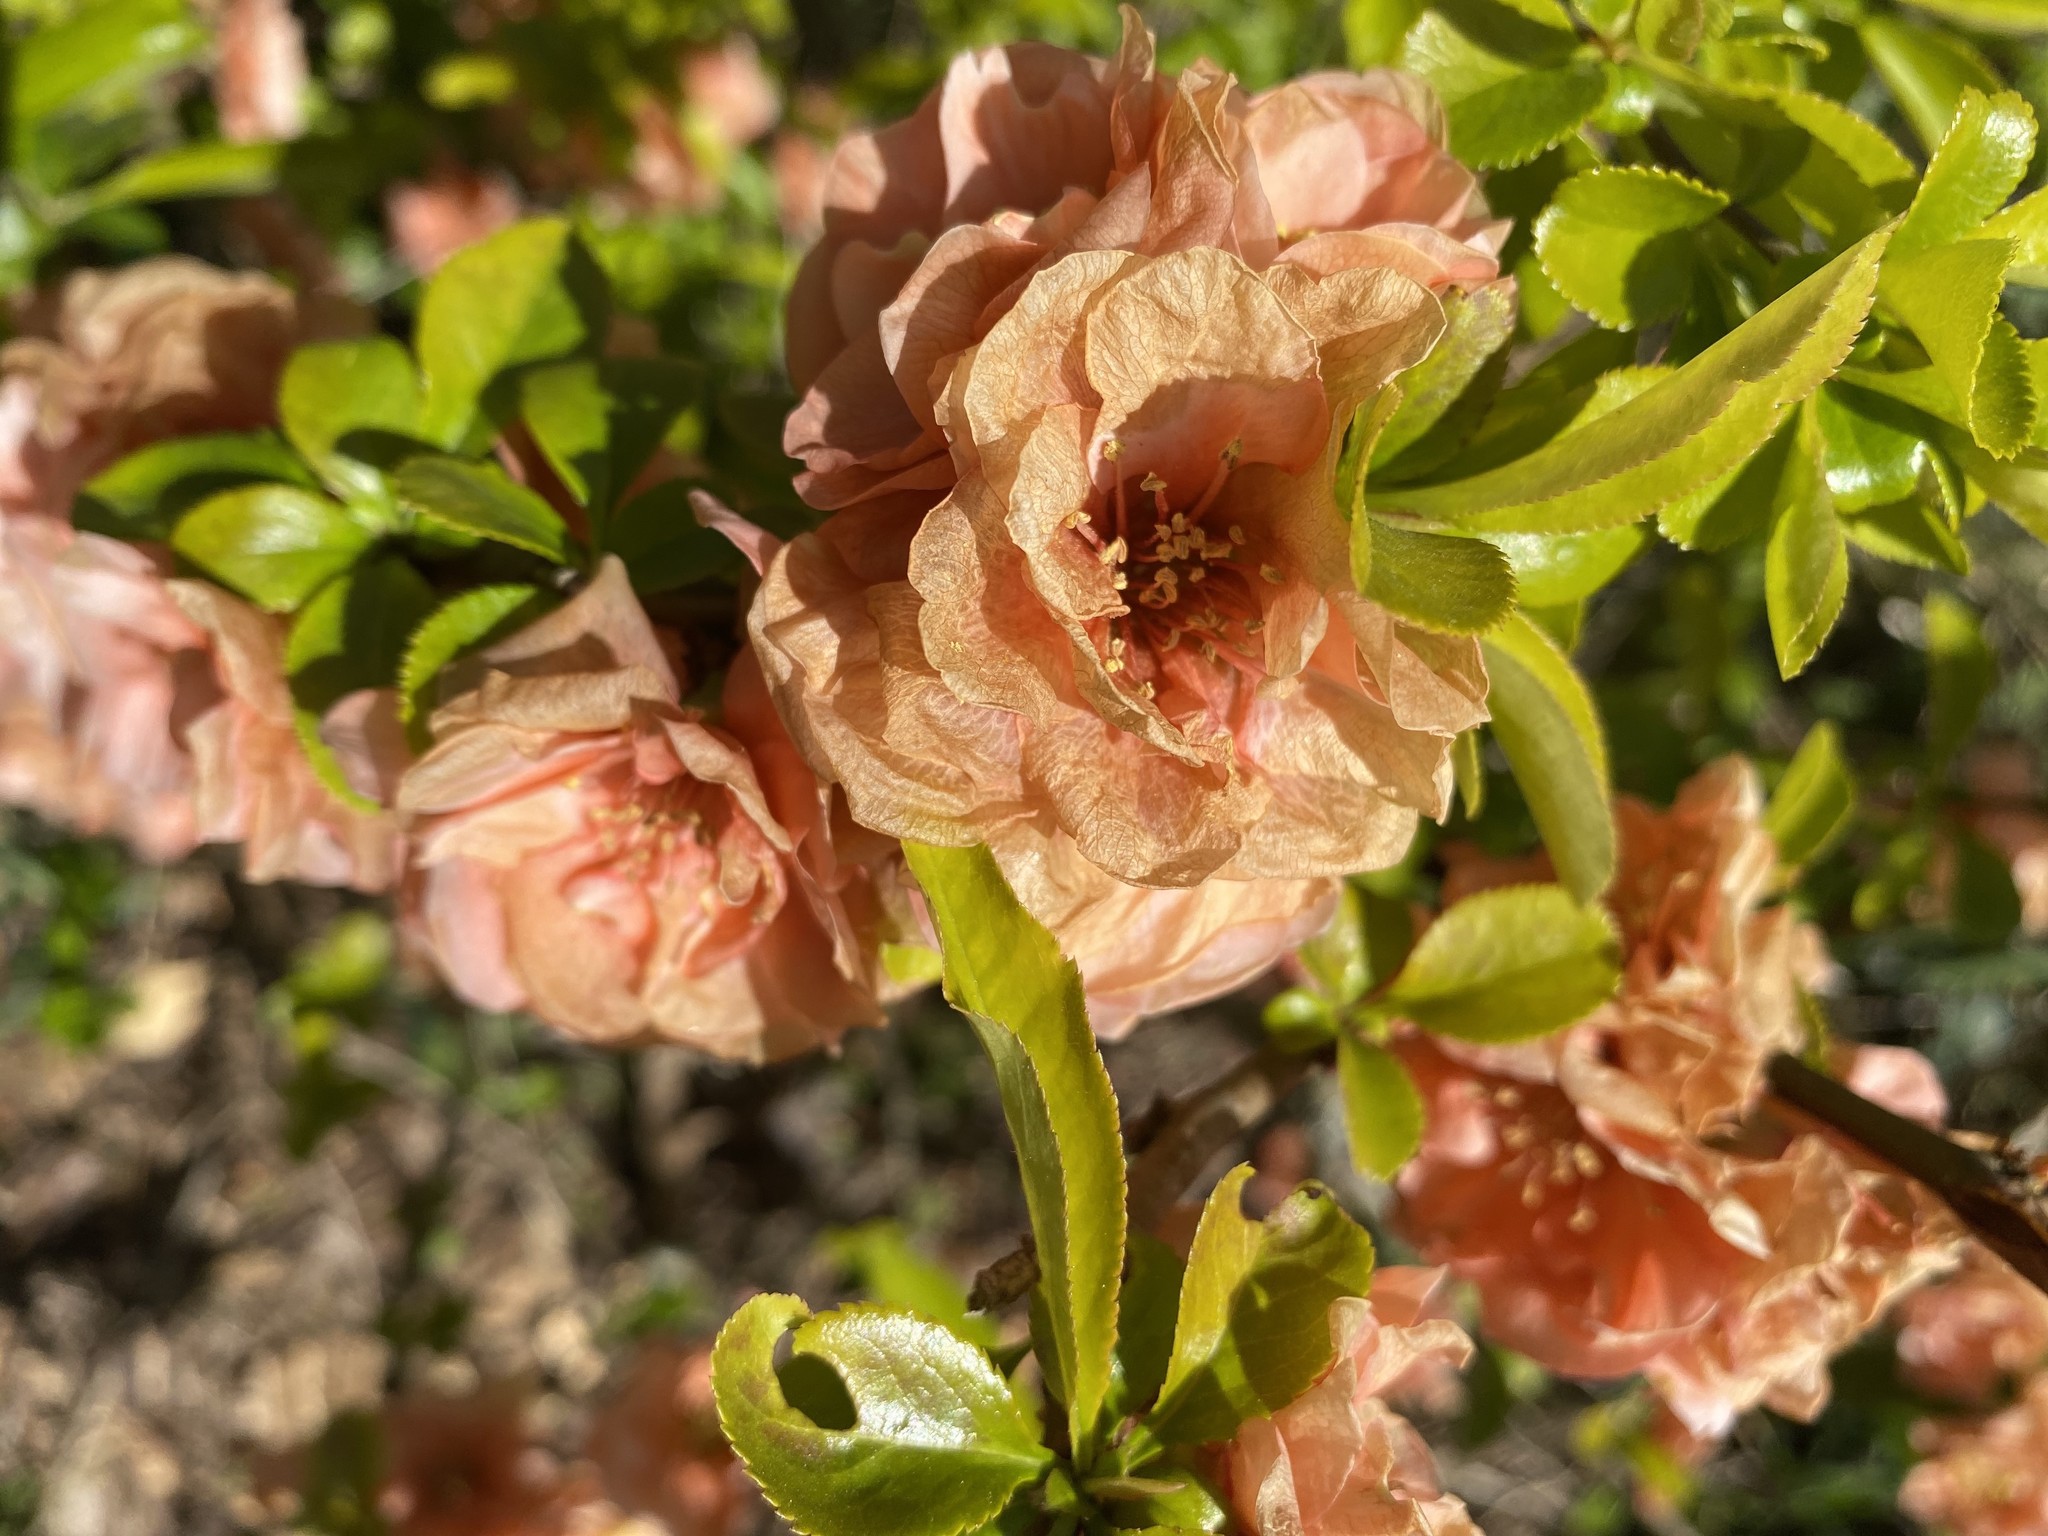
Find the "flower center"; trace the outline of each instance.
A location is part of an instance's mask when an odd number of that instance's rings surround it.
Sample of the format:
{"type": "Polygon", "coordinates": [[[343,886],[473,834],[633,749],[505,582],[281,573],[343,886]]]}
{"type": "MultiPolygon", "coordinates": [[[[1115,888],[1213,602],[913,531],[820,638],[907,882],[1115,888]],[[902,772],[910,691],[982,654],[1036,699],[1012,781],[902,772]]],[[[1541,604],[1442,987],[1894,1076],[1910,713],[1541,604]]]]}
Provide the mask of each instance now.
{"type": "MultiPolygon", "coordinates": [[[[1067,520],[1108,570],[1122,603],[1107,621],[1101,641],[1105,670],[1125,681],[1143,698],[1152,699],[1173,655],[1185,647],[1211,664],[1222,663],[1255,677],[1263,675],[1263,612],[1253,581],[1280,584],[1281,572],[1262,564],[1254,573],[1246,556],[1247,538],[1241,526],[1212,527],[1208,521],[1242,452],[1240,442],[1227,444],[1209,481],[1189,496],[1156,473],[1122,473],[1093,509],[1079,510],[1067,520]]],[[[1123,445],[1113,437],[1102,444],[1101,458],[1120,469],[1123,445]]]]}
{"type": "MultiPolygon", "coordinates": [[[[1505,1154],[1497,1171],[1502,1180],[1521,1184],[1520,1199],[1525,1209],[1536,1211],[1556,1195],[1599,1179],[1607,1167],[1595,1145],[1581,1136],[1578,1118],[1562,1094],[1545,1086],[1527,1089],[1502,1083],[1489,1092],[1505,1154]]],[[[1584,1234],[1596,1225],[1596,1215],[1586,1190],[1578,1189],[1566,1224],[1573,1233],[1584,1234]]]]}

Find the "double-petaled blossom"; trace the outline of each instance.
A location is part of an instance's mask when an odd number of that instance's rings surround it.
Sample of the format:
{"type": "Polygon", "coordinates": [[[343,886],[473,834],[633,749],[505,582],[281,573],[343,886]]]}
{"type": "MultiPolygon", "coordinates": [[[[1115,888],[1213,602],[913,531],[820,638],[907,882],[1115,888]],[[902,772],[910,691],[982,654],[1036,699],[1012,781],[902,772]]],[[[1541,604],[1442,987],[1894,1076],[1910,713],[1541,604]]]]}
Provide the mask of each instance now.
{"type": "Polygon", "coordinates": [[[587,1442],[587,1458],[596,1470],[609,1502],[623,1511],[660,1521],[661,1528],[678,1536],[720,1536],[737,1528],[755,1505],[745,1475],[719,1427],[712,1386],[710,1349],[705,1345],[658,1338],[641,1342],[627,1363],[620,1384],[594,1418],[587,1442]]]}
{"type": "Polygon", "coordinates": [[[1974,1242],[1966,1247],[1964,1262],[1955,1273],[1906,1297],[1896,1312],[1898,1356],[1903,1377],[1918,1391],[1959,1403],[1976,1404],[1991,1402],[2007,1382],[2027,1375],[2048,1360],[2048,1297],[1988,1250],[1974,1242]]]}
{"type": "MultiPolygon", "coordinates": [[[[1786,1123],[1761,1108],[1768,1057],[1804,1044],[1798,991],[1819,965],[1818,942],[1781,909],[1760,906],[1776,856],[1762,825],[1755,773],[1732,758],[1712,766],[1687,785],[1668,814],[1628,801],[1619,806],[1620,871],[1608,900],[1625,946],[1618,997],[1562,1034],[1524,1046],[1476,1048],[1412,1038],[1399,1046],[1430,1109],[1422,1152],[1401,1177],[1402,1222],[1427,1257],[1477,1284],[1490,1334],[1564,1374],[1604,1378],[1643,1370],[1691,1436],[1712,1439],[1758,1402],[1807,1418],[1825,1401],[1827,1361],[1871,1325],[1898,1294],[1952,1261],[1956,1233],[1931,1196],[1890,1172],[1868,1166],[1817,1129],[1786,1123]]],[[[1945,1106],[1929,1065],[1911,1052],[1866,1047],[1843,1056],[1852,1085],[1902,1112],[1937,1119],[1945,1106]]],[[[1490,883],[1483,865],[1453,867],[1452,893],[1490,883]]]]}
{"type": "Polygon", "coordinates": [[[1470,1357],[1471,1343],[1454,1324],[1444,1321],[1396,1322],[1363,1298],[1342,1298],[1331,1305],[1329,1323],[1337,1357],[1328,1372],[1295,1401],[1270,1416],[1248,1418],[1224,1453],[1223,1472],[1228,1499],[1244,1530],[1260,1536],[1345,1536],[1366,1531],[1378,1536],[1478,1536],[1461,1500],[1442,1492],[1429,1450],[1416,1430],[1384,1401],[1396,1385],[1434,1368],[1456,1370],[1470,1357]]]}
{"type": "Polygon", "coordinates": [[[2035,1536],[2048,1527],[2048,1464],[2041,1452],[2048,1439],[2048,1372],[2032,1376],[2015,1404],[1986,1418],[1922,1423],[1914,1430],[1914,1448],[1925,1458],[1909,1472],[1900,1490],[1900,1505],[1910,1517],[1947,1536],[2035,1536]]]}
{"type": "Polygon", "coordinates": [[[414,842],[411,910],[416,934],[457,991],[478,1007],[528,1007],[572,1036],[609,1045],[665,1038],[739,1060],[783,1057],[880,1018],[875,962],[888,871],[844,861],[831,824],[829,797],[789,753],[773,713],[749,686],[751,663],[742,660],[728,680],[723,728],[682,707],[675,663],[633,596],[622,565],[610,558],[577,599],[482,654],[477,684],[434,715],[432,749],[403,775],[396,797],[414,842]]]}
{"type": "Polygon", "coordinates": [[[896,838],[989,845],[1025,901],[1079,961],[1106,1026],[1217,993],[1267,965],[1324,920],[1339,876],[1397,858],[1420,815],[1445,809],[1451,740],[1484,717],[1485,677],[1476,643],[1415,631],[1357,593],[1331,474],[1352,410],[1427,352],[1443,328],[1440,290],[1495,280],[1497,237],[1470,176],[1443,152],[1440,115],[1422,86],[1399,75],[1317,76],[1253,99],[1210,65],[1160,76],[1144,28],[1131,18],[1114,64],[1032,44],[962,56],[912,119],[841,145],[827,177],[825,229],[790,299],[790,363],[804,397],[785,434],[806,499],[835,515],[768,559],[749,628],[775,701],[810,765],[843,790],[855,821],[896,838]],[[1321,184],[1272,192],[1265,177],[1309,178],[1321,184]]]}

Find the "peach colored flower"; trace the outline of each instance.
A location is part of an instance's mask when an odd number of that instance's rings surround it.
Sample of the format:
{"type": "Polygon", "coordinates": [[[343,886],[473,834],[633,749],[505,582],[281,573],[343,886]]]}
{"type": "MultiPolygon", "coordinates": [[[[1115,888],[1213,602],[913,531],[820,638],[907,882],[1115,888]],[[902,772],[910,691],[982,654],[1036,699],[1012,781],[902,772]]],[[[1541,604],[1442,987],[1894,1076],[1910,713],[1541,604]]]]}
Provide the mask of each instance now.
{"type": "Polygon", "coordinates": [[[1471,1344],[1455,1325],[1440,1320],[1401,1325],[1376,1316],[1373,1302],[1344,1297],[1331,1304],[1329,1321],[1338,1356],[1329,1371],[1301,1397],[1272,1416],[1246,1420],[1225,1453],[1228,1501],[1245,1529],[1260,1536],[1345,1536],[1362,1531],[1381,1536],[1478,1536],[1461,1501],[1442,1492],[1428,1448],[1414,1428],[1382,1401],[1389,1388],[1427,1362],[1459,1367],[1470,1357],[1471,1344]]]}
{"type": "Polygon", "coordinates": [[[283,140],[297,137],[305,129],[305,93],[309,77],[303,31],[286,0],[227,0],[220,19],[214,93],[222,137],[235,143],[283,140]]]}
{"type": "Polygon", "coordinates": [[[790,238],[808,242],[816,239],[822,230],[824,193],[827,164],[826,152],[817,139],[797,129],[786,129],[775,136],[770,153],[770,166],[776,189],[779,221],[784,232],[790,238]]]}
{"type": "Polygon", "coordinates": [[[1904,1377],[1917,1391],[1963,1403],[1989,1403],[2006,1381],[2032,1372],[2048,1360],[2048,1298],[1989,1250],[1974,1242],[1965,1246],[1963,1264],[1955,1274],[1906,1296],[1897,1311],[1899,1360],[1904,1377]]]}
{"type": "MultiPolygon", "coordinates": [[[[1631,801],[1619,805],[1620,871],[1607,900],[1625,944],[1619,995],[1577,1026],[1527,1046],[1476,1048],[1414,1037],[1398,1044],[1430,1108],[1423,1150],[1399,1179],[1402,1224],[1426,1256],[1478,1285],[1488,1333],[1564,1374],[1599,1377],[1644,1370],[1689,1434],[1705,1439],[1723,1434],[1738,1413],[1761,1402],[1805,1418],[1817,1411],[1826,1393],[1826,1362],[1872,1324],[1896,1295],[1951,1262],[1957,1232],[1931,1196],[1887,1171],[1866,1166],[1816,1130],[1760,1114],[1764,1067],[1772,1054],[1804,1045],[1798,991],[1816,972],[1819,942],[1783,909],[1760,906],[1776,854],[1760,823],[1760,790],[1748,765],[1729,758],[1699,773],[1663,814],[1631,801]]],[[[1902,1111],[1938,1121],[1946,1106],[1929,1064],[1912,1052],[1866,1047],[1843,1061],[1853,1087],[1902,1111]]],[[[1485,887],[1489,872],[1467,859],[1455,871],[1461,893],[1485,887]]]]}
{"type": "Polygon", "coordinates": [[[1493,282],[1504,225],[1490,221],[1473,177],[1445,153],[1442,115],[1424,84],[1394,72],[1316,75],[1250,99],[1206,60],[1173,77],[1156,73],[1151,36],[1127,7],[1122,51],[1113,63],[1030,42],[961,55],[911,119],[842,142],[825,176],[823,238],[806,259],[791,293],[787,331],[790,374],[803,399],[788,423],[784,447],[807,466],[797,485],[807,501],[825,510],[896,490],[935,499],[954,479],[939,411],[950,361],[989,333],[1037,273],[1076,252],[1117,249],[1156,254],[1202,245],[1224,248],[1257,270],[1287,260],[1320,277],[1342,268],[1389,267],[1435,289],[1493,282]]]}
{"type": "Polygon", "coordinates": [[[430,275],[455,253],[518,221],[522,211],[519,192],[502,172],[478,172],[446,167],[422,181],[395,185],[386,195],[385,208],[393,245],[402,260],[417,274],[430,275]]]}
{"type": "Polygon", "coordinates": [[[1925,1459],[1908,1473],[1900,1491],[1900,1506],[1909,1517],[1949,1536],[2036,1536],[2048,1527],[2048,1465],[2041,1453],[2048,1440],[2048,1373],[2030,1378],[2018,1403],[1987,1418],[1924,1422],[1914,1428],[1914,1447],[1925,1459]]]}
{"type": "Polygon", "coordinates": [[[0,802],[27,807],[48,819],[87,834],[117,833],[148,859],[167,860],[188,853],[201,836],[194,817],[192,765],[175,726],[181,679],[189,661],[203,668],[204,635],[174,604],[164,579],[166,563],[146,550],[96,535],[77,533],[55,518],[0,514],[0,802]]]}
{"type": "Polygon", "coordinates": [[[1264,278],[1224,250],[1200,247],[1157,257],[1087,251],[1044,270],[952,376],[947,408],[962,479],[940,505],[914,518],[884,500],[853,506],[775,555],[750,614],[750,630],[779,707],[814,768],[843,786],[857,821],[906,840],[1000,845],[1019,823],[1072,838],[1082,858],[1127,884],[1188,888],[1208,877],[1319,879],[1390,862],[1408,844],[1418,813],[1443,813],[1453,737],[1484,718],[1485,677],[1476,642],[1419,633],[1351,588],[1344,523],[1330,492],[1338,422],[1434,339],[1441,321],[1429,291],[1388,269],[1354,268],[1320,279],[1289,265],[1264,278]]]}
{"type": "Polygon", "coordinates": [[[736,1528],[752,1505],[748,1481],[719,1429],[712,1391],[709,1346],[652,1338],[637,1345],[618,1388],[594,1418],[585,1453],[597,1470],[608,1501],[621,1509],[660,1520],[667,1530],[692,1536],[719,1536],[736,1528]]]}
{"type": "Polygon", "coordinates": [[[586,1530],[612,1527],[589,1480],[565,1468],[527,1433],[525,1394],[502,1383],[462,1399],[417,1393],[392,1401],[381,1416],[386,1469],[374,1493],[374,1510],[393,1536],[579,1536],[586,1530]]]}
{"type": "Polygon", "coordinates": [[[857,915],[877,901],[864,871],[837,861],[814,780],[789,796],[782,773],[763,774],[736,732],[758,712],[733,710],[723,731],[681,706],[675,666],[632,594],[623,566],[611,559],[577,599],[485,653],[481,681],[434,716],[434,748],[403,775],[397,798],[415,841],[411,913],[417,935],[455,989],[478,1007],[528,1007],[573,1037],[612,1045],[662,1038],[741,1060],[779,1058],[835,1038],[848,1026],[881,1020],[873,967],[876,942],[857,915]]]}
{"type": "MultiPolygon", "coordinates": [[[[378,892],[393,885],[402,863],[402,842],[395,817],[344,803],[318,779],[299,740],[284,670],[285,624],[207,582],[175,581],[170,585],[172,599],[203,635],[211,665],[204,680],[189,679],[183,692],[183,735],[193,761],[195,814],[201,841],[240,845],[244,877],[256,883],[284,880],[378,892]]],[[[392,695],[366,691],[343,700],[329,715],[333,730],[345,732],[358,750],[341,754],[364,765],[364,780],[353,786],[368,799],[391,781],[406,752],[392,695]]]]}
{"type": "Polygon", "coordinates": [[[30,512],[65,517],[78,488],[100,470],[133,450],[168,437],[260,426],[274,418],[276,385],[287,357],[306,330],[291,294],[264,275],[226,273],[185,257],[164,257],[108,272],[86,271],[70,277],[57,300],[50,332],[9,342],[0,354],[0,513],[30,512]]]}

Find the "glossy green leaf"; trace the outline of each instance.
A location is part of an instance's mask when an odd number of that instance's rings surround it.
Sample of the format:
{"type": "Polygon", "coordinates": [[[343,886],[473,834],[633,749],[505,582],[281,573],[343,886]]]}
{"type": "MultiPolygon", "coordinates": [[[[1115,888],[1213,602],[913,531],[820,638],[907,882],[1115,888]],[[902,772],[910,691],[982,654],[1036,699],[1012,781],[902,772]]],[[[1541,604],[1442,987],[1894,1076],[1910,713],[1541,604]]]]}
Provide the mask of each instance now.
{"type": "Polygon", "coordinates": [[[434,685],[443,669],[466,652],[502,636],[537,615],[546,602],[542,589],[524,583],[473,588],[446,601],[416,628],[407,645],[398,678],[401,718],[409,725],[422,724],[435,704],[434,685]]]}
{"type": "Polygon", "coordinates": [[[1637,524],[1565,534],[1490,534],[1485,537],[1505,554],[1515,579],[1517,600],[1525,607],[1551,607],[1579,601],[1604,587],[1632,562],[1650,540],[1646,526],[1637,524]]]}
{"type": "Polygon", "coordinates": [[[420,455],[403,462],[392,479],[393,490],[401,504],[411,511],[460,531],[526,550],[563,566],[573,560],[567,527],[559,513],[533,491],[512,481],[494,464],[437,455],[420,455]]]}
{"type": "Polygon", "coordinates": [[[1572,304],[1609,329],[1631,329],[1674,316],[1684,309],[1693,288],[1696,243],[1691,233],[1727,206],[1726,195],[1674,172],[1648,167],[1608,167],[1582,172],[1563,184],[1535,223],[1535,248],[1547,276],[1572,304]]]}
{"type": "Polygon", "coordinates": [[[1052,1328],[1058,1380],[1068,1385],[1069,1433],[1080,1465],[1087,1466],[1097,1442],[1099,1414],[1109,1390],[1126,1222],[1124,1164],[1115,1097],[1088,1022],[1078,970],[1014,896],[989,851],[905,844],[906,857],[929,905],[941,942],[946,995],[969,1018],[995,1066],[1007,1122],[1015,1140],[1043,1278],[1040,1287],[1052,1328]]]}
{"type": "Polygon", "coordinates": [[[1594,900],[1612,878],[1616,854],[1607,749],[1600,719],[1583,681],[1554,642],[1524,616],[1517,615],[1481,641],[1490,679],[1491,728],[1528,803],[1562,883],[1582,900],[1594,900]]]}
{"type": "Polygon", "coordinates": [[[1983,638],[1977,615],[1962,601],[1944,592],[1930,592],[1922,608],[1928,663],[1928,705],[1926,747],[1930,776],[1938,778],[1969,737],[1983,703],[1997,682],[1997,661],[1983,638]]]}
{"type": "Polygon", "coordinates": [[[1730,474],[1769,439],[1791,410],[1839,367],[1859,332],[1873,297],[1884,238],[1881,234],[1863,241],[1670,374],[1616,408],[1559,436],[1527,456],[1470,478],[1437,486],[1383,490],[1368,497],[1373,507],[1490,532],[1573,532],[1634,522],[1730,474]]]}
{"type": "Polygon", "coordinates": [[[2033,156],[2037,132],[2032,110],[2016,92],[2002,91],[1992,96],[1971,86],[1961,92],[1954,115],[1893,238],[1887,259],[1894,262],[1940,246],[1981,236],[1985,222],[2001,210],[2024,178],[2033,156]]]}
{"type": "Polygon", "coordinates": [[[1980,53],[1955,34],[1905,20],[1895,14],[1868,15],[1858,26],[1857,35],[1872,64],[1923,146],[1931,150],[1940,143],[1954,118],[1964,91],[1973,87],[1989,95],[2003,86],[1996,72],[1980,53]]]}
{"type": "Polygon", "coordinates": [[[196,505],[179,520],[172,534],[173,549],[202,570],[271,612],[293,612],[333,577],[353,566],[372,543],[372,536],[327,497],[294,486],[259,483],[221,492],[196,505]]]}
{"type": "Polygon", "coordinates": [[[421,430],[429,441],[455,448],[469,432],[482,393],[500,373],[515,366],[546,360],[596,345],[602,335],[601,277],[562,218],[541,218],[518,223],[457,253],[432,277],[422,302],[415,343],[427,387],[421,430]]]}
{"type": "Polygon", "coordinates": [[[1970,240],[1929,249],[1887,262],[1879,290],[1887,306],[1905,322],[1926,349],[1938,374],[1965,408],[1966,423],[1978,444],[1998,457],[2009,458],[2029,442],[2033,434],[2036,406],[2031,370],[2016,331],[1998,310],[2014,247],[2010,240],[1970,240]]]}
{"type": "Polygon", "coordinates": [[[1905,499],[1866,509],[1844,517],[1842,527],[1851,544],[1880,559],[1920,569],[1946,571],[1960,576],[1968,573],[1971,563],[1967,547],[1926,497],[1918,494],[1905,499]]]}
{"type": "Polygon", "coordinates": [[[1294,1400],[1327,1369],[1334,1354],[1327,1314],[1333,1300],[1368,1293],[1373,1265],[1372,1242],[1321,1184],[1304,1184],[1259,1223],[1241,1213],[1242,1189],[1252,1170],[1240,1165],[1210,1195],[1196,1232],[1180,1294],[1172,1354],[1157,1405],[1144,1422],[1144,1431],[1161,1444],[1197,1444],[1226,1440],[1247,1417],[1270,1414],[1294,1400]]]}
{"type": "Polygon", "coordinates": [[[1419,1150],[1424,1127],[1424,1107],[1421,1096],[1400,1060],[1382,1046],[1347,1034],[1338,1043],[1337,1078],[1351,1157],[1359,1171],[1384,1180],[1389,1179],[1419,1150]]]}
{"type": "Polygon", "coordinates": [[[2016,201],[1986,221],[1979,232],[1983,238],[2012,240],[2015,258],[2007,274],[2008,281],[2036,288],[2048,288],[2048,187],[2016,201]]]}
{"type": "Polygon", "coordinates": [[[1521,885],[1483,891],[1453,904],[1423,933],[1378,1005],[1385,1013],[1407,1019],[1426,1030],[1477,1043],[1498,1043],[1540,1036],[1577,1021],[1611,996],[1617,983],[1616,936],[1610,919],[1598,905],[1582,904],[1560,885],[1521,885]]]}
{"type": "Polygon", "coordinates": [[[1483,539],[1427,532],[1387,518],[1370,517],[1372,560],[1364,595],[1400,618],[1425,629],[1443,633],[1476,634],[1492,628],[1513,609],[1516,596],[1515,576],[1504,553],[1483,539]]]}
{"type": "Polygon", "coordinates": [[[273,189],[281,152],[276,144],[211,142],[177,146],[137,158],[80,193],[85,209],[98,210],[126,205],[204,196],[254,196],[273,189]]]}
{"type": "Polygon", "coordinates": [[[72,520],[78,528],[131,540],[166,540],[179,516],[200,501],[227,489],[261,483],[295,484],[313,490],[314,482],[298,459],[273,433],[215,433],[166,439],[130,453],[87,483],[74,504],[72,520]]]}
{"type": "Polygon", "coordinates": [[[1041,1476],[1053,1459],[983,1350],[937,1323],[897,1310],[858,1305],[815,1316],[794,1295],[753,1296],[724,1326],[713,1350],[713,1381],[721,1429],[772,1506],[802,1536],[961,1536],[993,1518],[1015,1492],[1041,1476]],[[789,1401],[788,1366],[779,1377],[773,1357],[782,1339],[794,1327],[791,1363],[813,1361],[835,1372],[854,1415],[851,1425],[827,1428],[789,1401]]]}
{"type": "Polygon", "coordinates": [[[698,370],[680,360],[661,358],[575,359],[531,369],[521,379],[521,413],[545,456],[579,503],[602,515],[643,470],[698,388],[698,370]]]}
{"type": "Polygon", "coordinates": [[[1781,676],[1789,680],[1805,669],[1838,620],[1847,594],[1848,573],[1846,538],[1818,461],[1817,431],[1800,430],[1788,455],[1773,499],[1771,531],[1766,551],[1765,591],[1768,620],[1781,676]]]}
{"type": "Polygon", "coordinates": [[[1839,732],[1832,722],[1820,721],[1808,732],[1772,794],[1764,814],[1764,826],[1776,842],[1781,863],[1792,868],[1808,864],[1830,849],[1846,832],[1854,817],[1858,797],[1854,775],[1843,753],[1839,732]]]}
{"type": "Polygon", "coordinates": [[[279,388],[279,419],[288,438],[334,493],[344,498],[376,498],[384,493],[384,475],[375,463],[388,458],[389,438],[410,438],[418,433],[422,406],[421,387],[409,353],[385,336],[315,344],[295,350],[285,369],[279,388]],[[348,443],[352,434],[362,435],[354,445],[348,443]]]}
{"type": "Polygon", "coordinates": [[[1815,396],[1814,413],[1825,480],[1838,511],[1849,513],[1911,497],[1917,488],[1929,450],[1912,414],[1887,398],[1831,382],[1815,396]]]}

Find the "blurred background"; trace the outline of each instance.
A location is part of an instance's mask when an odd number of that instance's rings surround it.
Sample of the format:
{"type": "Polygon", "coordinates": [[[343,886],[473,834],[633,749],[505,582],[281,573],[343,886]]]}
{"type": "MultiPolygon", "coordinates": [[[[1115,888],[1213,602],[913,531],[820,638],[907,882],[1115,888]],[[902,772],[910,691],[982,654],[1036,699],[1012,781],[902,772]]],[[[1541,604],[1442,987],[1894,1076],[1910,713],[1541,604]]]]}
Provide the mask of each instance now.
{"type": "MultiPolygon", "coordinates": [[[[773,1528],[722,1457],[701,1389],[701,1343],[750,1288],[799,1289],[816,1303],[859,1291],[958,1313],[963,1280],[1013,1245],[1025,1222],[992,1084],[970,1034],[929,996],[833,1055],[747,1072],[669,1048],[608,1055],[571,1046],[523,1018],[465,1012],[405,958],[377,907],[330,892],[247,885],[210,855],[164,870],[10,813],[0,839],[0,1536],[151,1536],[248,1530],[496,1536],[559,1530],[550,1497],[620,1445],[647,1453],[607,1477],[677,1536],[773,1528]]],[[[0,273],[10,326],[31,326],[66,271],[168,251],[284,274],[302,293],[404,333],[423,277],[457,248],[536,209],[567,210],[613,281],[628,342],[695,361],[700,399],[669,440],[701,479],[753,510],[799,516],[781,451],[780,297],[817,223],[826,161],[838,133],[909,112],[957,50],[1027,37],[1108,53],[1120,23],[1102,0],[4,0],[8,62],[0,273]]],[[[1992,512],[1967,524],[1982,636],[1929,638],[1928,577],[1861,557],[1844,623],[1809,674],[1781,685],[1765,639],[1760,548],[1700,556],[1653,543],[1584,614],[1577,653],[1606,710],[1620,787],[1660,802],[1700,763],[1744,750],[1775,775],[1815,719],[1836,721],[1864,783],[1864,820],[1798,893],[1841,963],[1827,1007],[1842,1034],[1929,1052],[1969,1129],[2011,1133],[2048,1099],[2048,831],[2037,752],[2048,735],[2048,551],[1992,512]]],[[[1681,1469],[1649,1439],[1646,1406],[1625,1386],[1589,1393],[1494,1348],[1422,1414],[1458,1491],[1491,1536],[1891,1532],[1916,1402],[1879,1337],[1840,1361],[1834,1407],[1813,1427],[1755,1415],[1703,1472],[1681,1469]]],[[[1207,54],[1255,88],[1310,69],[1382,63],[1405,8],[1394,0],[1203,0],[1145,7],[1167,69],[1207,54]]],[[[1272,982],[1225,1004],[1150,1023],[1108,1054],[1127,1114],[1210,1075],[1255,1044],[1272,982]]],[[[1256,1142],[1267,1198],[1313,1173],[1370,1221],[1381,1193],[1350,1172],[1327,1085],[1310,1085],[1256,1142]]],[[[1376,891],[1426,898],[1432,837],[1518,852],[1535,840],[1510,778],[1495,770],[1482,821],[1429,830],[1376,891]]],[[[2048,50],[1986,40],[1992,64],[2040,105],[2048,100],[2048,50]]],[[[1847,0],[1801,13],[1839,70],[1859,70],[1847,0]]],[[[1889,128],[1897,117],[1874,85],[1855,104],[1889,128]]]]}

